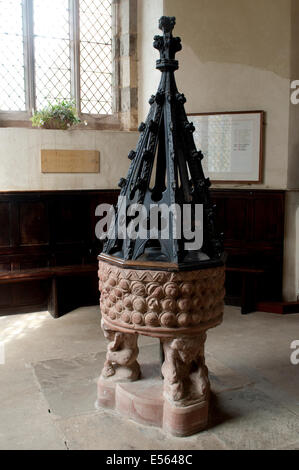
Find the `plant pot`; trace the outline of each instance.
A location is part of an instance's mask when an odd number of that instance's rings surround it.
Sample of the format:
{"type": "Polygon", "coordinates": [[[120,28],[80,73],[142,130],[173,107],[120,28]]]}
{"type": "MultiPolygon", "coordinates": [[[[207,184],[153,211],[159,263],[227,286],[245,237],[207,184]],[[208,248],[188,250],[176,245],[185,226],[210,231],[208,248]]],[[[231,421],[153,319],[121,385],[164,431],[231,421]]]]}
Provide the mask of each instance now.
{"type": "Polygon", "coordinates": [[[65,130],[69,129],[68,123],[60,120],[61,119],[56,119],[52,118],[54,119],[50,119],[43,124],[42,128],[47,129],[56,129],[65,130]]]}

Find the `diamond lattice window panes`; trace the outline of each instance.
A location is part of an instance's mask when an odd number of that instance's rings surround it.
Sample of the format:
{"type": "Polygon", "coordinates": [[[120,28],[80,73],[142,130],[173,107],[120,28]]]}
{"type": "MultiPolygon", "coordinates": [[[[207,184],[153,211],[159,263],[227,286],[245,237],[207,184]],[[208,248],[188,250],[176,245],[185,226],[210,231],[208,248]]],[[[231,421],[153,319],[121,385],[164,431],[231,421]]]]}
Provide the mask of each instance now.
{"type": "Polygon", "coordinates": [[[22,23],[22,0],[0,0],[0,49],[1,53],[0,60],[0,111],[24,111],[26,108],[25,91],[24,70],[23,30],[22,23]]]}
{"type": "Polygon", "coordinates": [[[111,0],[80,0],[80,65],[81,87],[81,112],[91,114],[112,114],[112,11],[111,0]]]}
{"type": "Polygon", "coordinates": [[[69,4],[69,0],[34,0],[34,39],[35,63],[36,107],[39,108],[58,99],[71,99],[71,72],[70,49],[70,25],[69,4]]]}
{"type": "Polygon", "coordinates": [[[59,100],[75,100],[79,114],[83,113],[85,119],[87,114],[95,115],[112,114],[112,0],[0,0],[0,111],[9,119],[27,119],[31,113],[59,100]]]}

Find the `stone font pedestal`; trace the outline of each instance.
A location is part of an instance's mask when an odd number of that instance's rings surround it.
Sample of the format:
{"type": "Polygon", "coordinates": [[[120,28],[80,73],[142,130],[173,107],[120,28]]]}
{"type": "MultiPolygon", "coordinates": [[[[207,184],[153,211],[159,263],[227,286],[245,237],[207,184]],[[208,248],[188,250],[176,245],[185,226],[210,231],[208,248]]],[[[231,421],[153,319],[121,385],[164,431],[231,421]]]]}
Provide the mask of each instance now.
{"type": "Polygon", "coordinates": [[[201,431],[207,426],[210,388],[207,368],[205,364],[204,349],[207,330],[221,323],[223,312],[224,286],[224,266],[188,271],[172,271],[133,269],[125,268],[100,260],[99,265],[99,273],[101,297],[102,328],[108,343],[106,361],[98,382],[98,405],[111,408],[138,422],[158,426],[175,436],[186,436],[201,431]],[[164,350],[164,360],[161,370],[164,379],[157,377],[143,377],[139,370],[137,341],[139,334],[159,338],[164,350]]]}

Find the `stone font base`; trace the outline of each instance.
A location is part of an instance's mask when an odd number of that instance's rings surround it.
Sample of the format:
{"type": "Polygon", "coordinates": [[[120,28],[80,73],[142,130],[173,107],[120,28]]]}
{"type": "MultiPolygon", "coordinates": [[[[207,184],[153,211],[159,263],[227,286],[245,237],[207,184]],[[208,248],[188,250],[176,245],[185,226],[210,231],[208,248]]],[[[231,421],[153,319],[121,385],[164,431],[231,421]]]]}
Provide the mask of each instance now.
{"type": "Polygon", "coordinates": [[[138,423],[162,428],[166,432],[174,436],[181,437],[188,436],[201,431],[207,427],[208,420],[209,398],[207,395],[201,402],[185,406],[178,406],[163,396],[163,380],[158,378],[147,379],[129,383],[116,383],[100,377],[98,381],[98,406],[113,409],[129,419],[131,419],[138,423]]]}
{"type": "Polygon", "coordinates": [[[210,390],[208,370],[205,364],[204,348],[207,330],[220,324],[222,320],[224,291],[224,266],[185,272],[179,272],[130,269],[114,266],[100,260],[99,271],[101,298],[102,328],[108,342],[106,360],[98,384],[98,405],[116,410],[123,415],[140,423],[161,427],[165,431],[175,436],[187,436],[203,430],[207,427],[210,390]],[[141,372],[138,360],[138,334],[159,338],[163,351],[164,360],[159,372],[163,379],[156,375],[145,377],[141,372]]]}

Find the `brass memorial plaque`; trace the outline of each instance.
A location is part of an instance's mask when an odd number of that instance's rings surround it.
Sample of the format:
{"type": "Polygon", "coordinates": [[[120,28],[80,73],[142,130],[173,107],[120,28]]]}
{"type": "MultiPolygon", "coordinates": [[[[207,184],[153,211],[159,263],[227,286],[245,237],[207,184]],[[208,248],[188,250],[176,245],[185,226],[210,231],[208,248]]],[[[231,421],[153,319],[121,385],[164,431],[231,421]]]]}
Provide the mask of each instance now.
{"type": "Polygon", "coordinates": [[[93,150],[43,150],[41,152],[41,169],[42,173],[98,173],[100,168],[100,155],[99,151],[93,150]]]}

